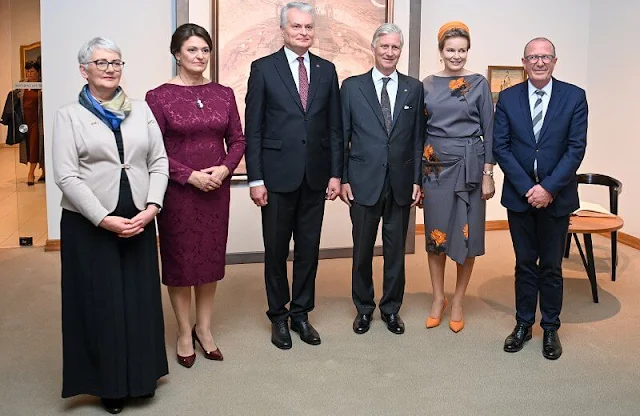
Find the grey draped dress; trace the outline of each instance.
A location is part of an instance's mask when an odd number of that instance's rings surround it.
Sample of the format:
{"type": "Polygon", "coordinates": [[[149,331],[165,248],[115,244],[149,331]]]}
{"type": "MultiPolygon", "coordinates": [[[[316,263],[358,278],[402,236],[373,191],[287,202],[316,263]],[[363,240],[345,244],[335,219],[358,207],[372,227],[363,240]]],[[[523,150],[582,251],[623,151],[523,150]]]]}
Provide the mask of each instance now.
{"type": "Polygon", "coordinates": [[[423,158],[424,220],[427,252],[437,254],[445,254],[461,265],[466,258],[484,255],[485,220],[486,204],[481,197],[482,172],[484,163],[495,164],[492,151],[493,109],[489,85],[485,77],[479,74],[473,74],[462,77],[449,77],[429,76],[423,80],[427,125],[423,158]]]}

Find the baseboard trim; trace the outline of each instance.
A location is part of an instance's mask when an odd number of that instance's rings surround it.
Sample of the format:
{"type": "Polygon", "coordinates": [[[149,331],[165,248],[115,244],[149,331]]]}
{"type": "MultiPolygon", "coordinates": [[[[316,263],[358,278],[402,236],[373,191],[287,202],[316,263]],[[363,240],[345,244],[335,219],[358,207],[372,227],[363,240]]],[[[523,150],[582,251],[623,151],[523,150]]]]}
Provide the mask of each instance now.
{"type": "MultiPolygon", "coordinates": [[[[494,220],[490,221],[486,221],[485,226],[485,230],[489,231],[508,230],[509,229],[507,220],[494,220]]],[[[425,231],[424,224],[416,224],[416,235],[424,235],[425,231]]]]}
{"type": "Polygon", "coordinates": [[[493,220],[491,221],[486,221],[485,228],[488,231],[500,231],[509,230],[508,220],[493,220]]]}
{"type": "Polygon", "coordinates": [[[60,240],[58,239],[48,239],[46,240],[45,249],[44,247],[45,252],[58,251],[60,251],[60,240]]]}
{"type": "MultiPolygon", "coordinates": [[[[249,252],[245,253],[236,253],[227,255],[227,264],[234,264],[262,262],[263,256],[263,252],[249,252]]],[[[322,249],[320,252],[320,258],[322,259],[351,257],[352,252],[352,248],[334,248],[330,249],[322,249]]],[[[640,250],[640,238],[631,235],[623,232],[618,232],[618,241],[622,244],[640,250]]],[[[494,220],[487,221],[485,227],[487,231],[501,231],[509,229],[507,220],[494,220]]],[[[46,252],[55,251],[60,251],[60,239],[48,239],[44,248],[46,252]]],[[[425,231],[424,224],[416,224],[415,231],[416,235],[424,235],[425,231]]],[[[376,252],[375,255],[381,255],[381,247],[375,247],[376,252]]],[[[603,236],[610,237],[610,233],[604,233],[603,236]]]]}
{"type": "MultiPolygon", "coordinates": [[[[227,254],[226,259],[226,264],[237,264],[260,263],[264,261],[264,252],[242,252],[240,253],[235,253],[227,254]]],[[[331,248],[321,249],[319,253],[319,259],[349,258],[353,258],[353,249],[350,247],[331,248]]],[[[56,251],[60,251],[60,239],[47,240],[44,250],[47,252],[56,251]]],[[[374,246],[374,256],[382,256],[382,246],[374,246]]],[[[291,251],[288,259],[289,261],[293,260],[293,252],[291,251]]],[[[407,249],[407,254],[414,253],[414,250],[407,249]]]]}
{"type": "MultiPolygon", "coordinates": [[[[640,238],[627,234],[623,232],[618,232],[618,241],[622,244],[629,246],[638,250],[640,250],[640,238]]],[[[609,237],[611,237],[609,233],[605,234],[609,237]]]]}

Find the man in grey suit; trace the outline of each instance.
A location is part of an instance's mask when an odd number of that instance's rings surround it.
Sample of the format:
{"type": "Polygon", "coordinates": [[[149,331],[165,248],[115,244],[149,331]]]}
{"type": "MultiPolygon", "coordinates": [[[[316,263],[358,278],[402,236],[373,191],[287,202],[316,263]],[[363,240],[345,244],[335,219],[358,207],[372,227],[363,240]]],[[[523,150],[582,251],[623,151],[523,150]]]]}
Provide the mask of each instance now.
{"type": "Polygon", "coordinates": [[[402,30],[396,25],[387,23],[376,29],[371,46],[375,61],[374,67],[365,74],[348,78],[342,83],[341,96],[345,152],[341,191],[341,198],[350,208],[354,249],[352,271],[352,297],[358,313],[353,324],[354,333],[362,334],[368,331],[375,307],[372,274],[373,251],[380,219],[383,218],[384,288],[380,304],[381,316],[390,331],[397,334],[404,334],[404,324],[399,315],[405,284],[404,253],[410,210],[420,200],[421,160],[424,133],[423,88],[418,80],[398,73],[396,68],[403,46],[402,30]]]}

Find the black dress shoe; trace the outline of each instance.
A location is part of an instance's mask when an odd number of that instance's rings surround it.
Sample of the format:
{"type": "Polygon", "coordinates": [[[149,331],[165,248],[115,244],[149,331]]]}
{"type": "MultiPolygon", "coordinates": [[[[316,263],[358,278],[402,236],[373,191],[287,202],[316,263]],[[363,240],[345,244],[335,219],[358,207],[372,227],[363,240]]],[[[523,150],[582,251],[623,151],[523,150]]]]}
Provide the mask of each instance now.
{"type": "Polygon", "coordinates": [[[292,346],[292,342],[287,320],[282,320],[280,321],[272,322],[272,333],[271,342],[277,347],[281,349],[290,349],[292,346]]]}
{"type": "Polygon", "coordinates": [[[405,325],[399,314],[395,313],[389,314],[381,313],[382,320],[386,323],[387,329],[391,332],[395,334],[403,334],[405,330],[405,325]]]}
{"type": "Polygon", "coordinates": [[[103,406],[106,411],[112,414],[119,414],[123,410],[124,404],[124,399],[114,399],[102,398],[101,401],[103,406]]]}
{"type": "Polygon", "coordinates": [[[532,330],[531,326],[523,325],[525,324],[517,323],[513,331],[505,340],[504,347],[504,351],[509,352],[516,352],[520,351],[523,347],[524,343],[532,338],[532,330]]]}
{"type": "Polygon", "coordinates": [[[321,340],[319,335],[313,326],[309,322],[306,318],[305,320],[297,322],[292,319],[291,325],[291,329],[299,334],[302,341],[308,344],[313,345],[317,345],[321,344],[321,340]]]}
{"type": "Polygon", "coordinates": [[[357,334],[364,334],[370,329],[370,325],[372,320],[372,314],[364,314],[358,313],[353,323],[353,331],[357,334]]]}
{"type": "Polygon", "coordinates": [[[561,356],[562,352],[562,348],[560,340],[558,334],[556,330],[545,330],[543,336],[543,347],[542,351],[545,358],[552,360],[556,360],[561,356]]]}

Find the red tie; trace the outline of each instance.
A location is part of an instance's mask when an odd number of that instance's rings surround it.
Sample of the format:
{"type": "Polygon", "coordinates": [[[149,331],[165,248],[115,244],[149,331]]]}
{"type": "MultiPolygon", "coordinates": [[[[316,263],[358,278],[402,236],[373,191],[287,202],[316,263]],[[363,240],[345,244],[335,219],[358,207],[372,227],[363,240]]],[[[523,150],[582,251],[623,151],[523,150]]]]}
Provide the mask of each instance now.
{"type": "Polygon", "coordinates": [[[304,57],[298,57],[299,65],[299,93],[302,105],[304,110],[306,111],[307,102],[309,87],[308,77],[306,68],[304,64],[304,57]]]}

